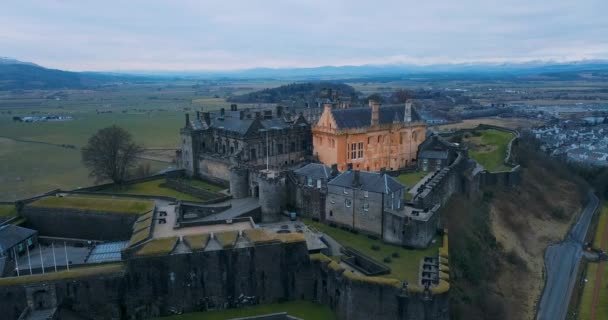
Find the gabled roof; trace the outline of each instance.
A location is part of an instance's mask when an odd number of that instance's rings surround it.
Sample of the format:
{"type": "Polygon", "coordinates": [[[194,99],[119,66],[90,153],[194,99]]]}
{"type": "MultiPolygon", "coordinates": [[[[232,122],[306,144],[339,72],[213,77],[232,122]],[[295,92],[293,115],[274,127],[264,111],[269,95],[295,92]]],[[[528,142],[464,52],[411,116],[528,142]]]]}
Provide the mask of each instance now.
{"type": "MultiPolygon", "coordinates": [[[[342,129],[367,127],[371,125],[371,119],[372,109],[369,107],[354,107],[356,108],[336,109],[331,110],[332,115],[335,120],[338,127],[342,129]]],[[[379,124],[388,124],[392,123],[396,120],[403,122],[405,114],[405,105],[397,105],[395,106],[381,106],[379,109],[379,124]]]]}
{"type": "Polygon", "coordinates": [[[386,174],[377,173],[373,172],[359,171],[359,182],[360,186],[354,186],[355,175],[355,171],[350,170],[342,173],[328,183],[330,185],[348,188],[357,188],[365,191],[388,194],[399,190],[406,187],[390,176],[386,174]]]}
{"type": "Polygon", "coordinates": [[[194,119],[190,121],[191,125],[194,130],[204,130],[210,128],[215,128],[237,133],[243,135],[247,133],[254,127],[255,130],[264,129],[287,129],[296,126],[304,126],[308,125],[304,117],[298,116],[293,120],[288,120],[284,118],[260,119],[248,118],[240,119],[239,115],[234,112],[227,112],[222,120],[217,113],[212,113],[210,119],[209,125],[200,119],[194,119]]]}
{"type": "Polygon", "coordinates": [[[310,163],[300,168],[293,171],[297,175],[309,177],[315,179],[328,179],[331,175],[331,168],[328,167],[322,164],[316,163],[310,163]]]}
{"type": "Polygon", "coordinates": [[[37,233],[37,231],[30,229],[25,228],[14,225],[8,224],[0,227],[0,253],[11,248],[35,234],[37,233]]]}
{"type": "Polygon", "coordinates": [[[448,151],[446,150],[422,150],[419,156],[420,159],[441,159],[443,160],[448,159],[448,151]]]}

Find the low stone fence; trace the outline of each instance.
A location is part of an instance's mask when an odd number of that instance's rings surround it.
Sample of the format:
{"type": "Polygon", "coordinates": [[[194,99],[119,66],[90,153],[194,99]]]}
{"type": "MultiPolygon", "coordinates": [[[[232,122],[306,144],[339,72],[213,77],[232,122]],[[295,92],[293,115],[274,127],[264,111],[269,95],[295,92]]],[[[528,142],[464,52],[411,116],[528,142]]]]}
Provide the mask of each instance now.
{"type": "MultiPolygon", "coordinates": [[[[134,184],[151,181],[163,178],[168,178],[166,179],[183,177],[186,171],[182,169],[168,171],[161,174],[157,174],[145,177],[133,179],[125,181],[124,185],[129,185],[134,184]]],[[[98,191],[106,189],[117,186],[115,183],[111,182],[112,183],[107,183],[88,187],[80,188],[71,191],[98,191]]]]}

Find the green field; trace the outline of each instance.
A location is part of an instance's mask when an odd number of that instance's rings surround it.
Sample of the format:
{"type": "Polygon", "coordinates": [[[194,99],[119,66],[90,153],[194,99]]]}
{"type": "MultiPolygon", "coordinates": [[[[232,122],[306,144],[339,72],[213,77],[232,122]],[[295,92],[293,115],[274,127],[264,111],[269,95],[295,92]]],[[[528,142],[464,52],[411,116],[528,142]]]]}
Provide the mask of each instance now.
{"type": "Polygon", "coordinates": [[[357,234],[307,219],[302,219],[306,224],[328,235],[341,244],[347,246],[354,248],[378,262],[382,263],[391,268],[391,272],[388,276],[394,277],[400,280],[406,280],[411,283],[418,283],[419,264],[421,259],[427,256],[432,256],[436,257],[441,246],[442,242],[440,237],[435,238],[436,242],[423,250],[404,249],[405,248],[384,243],[379,240],[374,240],[362,234],[357,234]],[[388,263],[383,262],[384,257],[391,257],[392,262],[388,263]],[[398,253],[399,257],[395,258],[391,256],[394,253],[398,253]],[[379,250],[373,250],[372,245],[378,246],[379,250]]]}
{"type": "Polygon", "coordinates": [[[504,159],[506,155],[508,144],[514,137],[512,133],[492,129],[477,131],[482,134],[479,136],[473,136],[466,139],[466,141],[472,145],[472,147],[469,153],[470,157],[479,163],[487,170],[491,172],[495,172],[509,170],[510,168],[503,163],[504,159]]]}
{"type": "Polygon", "coordinates": [[[84,210],[90,210],[130,214],[139,214],[151,211],[154,207],[154,203],[153,201],[116,198],[88,197],[84,196],[70,197],[54,197],[45,197],[30,204],[30,206],[39,207],[62,208],[68,208],[84,210]]]}
{"type": "Polygon", "coordinates": [[[0,220],[11,218],[17,215],[17,211],[15,206],[11,205],[0,205],[0,220]]]}
{"type": "Polygon", "coordinates": [[[242,308],[203,312],[192,313],[188,314],[157,318],[157,320],[221,320],[282,312],[286,312],[290,315],[306,320],[333,320],[338,319],[328,306],[305,301],[290,302],[271,304],[265,304],[242,308]]]}
{"type": "MultiPolygon", "coordinates": [[[[587,264],[586,275],[587,281],[584,286],[579,306],[578,319],[583,320],[591,319],[591,315],[594,290],[597,279],[596,280],[596,275],[599,265],[598,263],[590,262],[587,264]]],[[[601,279],[598,303],[596,307],[596,319],[608,319],[608,262],[602,262],[601,279]]],[[[604,234],[603,226],[608,222],[608,205],[605,204],[598,220],[598,226],[594,238],[593,247],[600,247],[606,251],[608,248],[601,246],[601,240],[604,234]]]]}
{"type": "MultiPolygon", "coordinates": [[[[144,195],[161,196],[172,197],[180,200],[193,201],[210,200],[208,199],[201,199],[185,193],[183,193],[173,189],[161,186],[161,184],[165,182],[165,178],[161,178],[155,180],[133,184],[122,187],[113,187],[99,191],[102,192],[109,192],[127,194],[135,194],[144,195]]],[[[188,180],[194,185],[204,188],[211,191],[216,192],[223,188],[208,184],[202,181],[188,180]]]]}
{"type": "Polygon", "coordinates": [[[430,173],[431,172],[421,171],[417,171],[415,172],[402,174],[395,178],[398,180],[398,181],[407,186],[408,190],[414,187],[420,180],[430,173]]]}

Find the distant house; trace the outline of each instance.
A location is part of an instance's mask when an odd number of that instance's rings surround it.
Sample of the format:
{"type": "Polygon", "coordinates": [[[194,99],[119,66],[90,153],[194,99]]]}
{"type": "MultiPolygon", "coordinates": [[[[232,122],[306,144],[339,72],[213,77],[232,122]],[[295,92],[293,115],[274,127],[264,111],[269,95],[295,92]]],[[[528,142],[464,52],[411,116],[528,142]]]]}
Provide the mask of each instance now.
{"type": "Polygon", "coordinates": [[[406,187],[390,176],[384,173],[379,173],[349,170],[340,174],[335,178],[328,182],[327,187],[326,215],[325,221],[369,234],[381,236],[383,231],[383,215],[385,210],[400,210],[403,205],[402,201],[406,187]]]}
{"type": "Polygon", "coordinates": [[[18,226],[9,224],[0,227],[0,257],[6,257],[10,260],[12,260],[16,254],[18,256],[26,252],[26,247],[32,248],[37,242],[37,236],[38,232],[34,230],[25,228],[18,226]]]}
{"type": "Polygon", "coordinates": [[[429,137],[420,145],[417,158],[418,158],[418,169],[424,171],[434,171],[439,170],[451,164],[457,156],[457,151],[456,153],[457,146],[436,135],[433,135],[429,137]]]}

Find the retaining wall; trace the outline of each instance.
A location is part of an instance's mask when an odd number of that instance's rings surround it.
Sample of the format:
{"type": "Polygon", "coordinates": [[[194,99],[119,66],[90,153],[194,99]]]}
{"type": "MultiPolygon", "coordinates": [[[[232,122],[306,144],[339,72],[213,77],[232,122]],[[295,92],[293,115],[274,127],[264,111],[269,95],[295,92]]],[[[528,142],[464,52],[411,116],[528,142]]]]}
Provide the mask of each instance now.
{"type": "Polygon", "coordinates": [[[27,219],[26,227],[36,230],[43,236],[112,241],[123,240],[128,240],[132,233],[132,227],[139,215],[135,214],[125,214],[97,211],[60,208],[53,208],[26,206],[21,210],[21,215],[27,219]]]}

